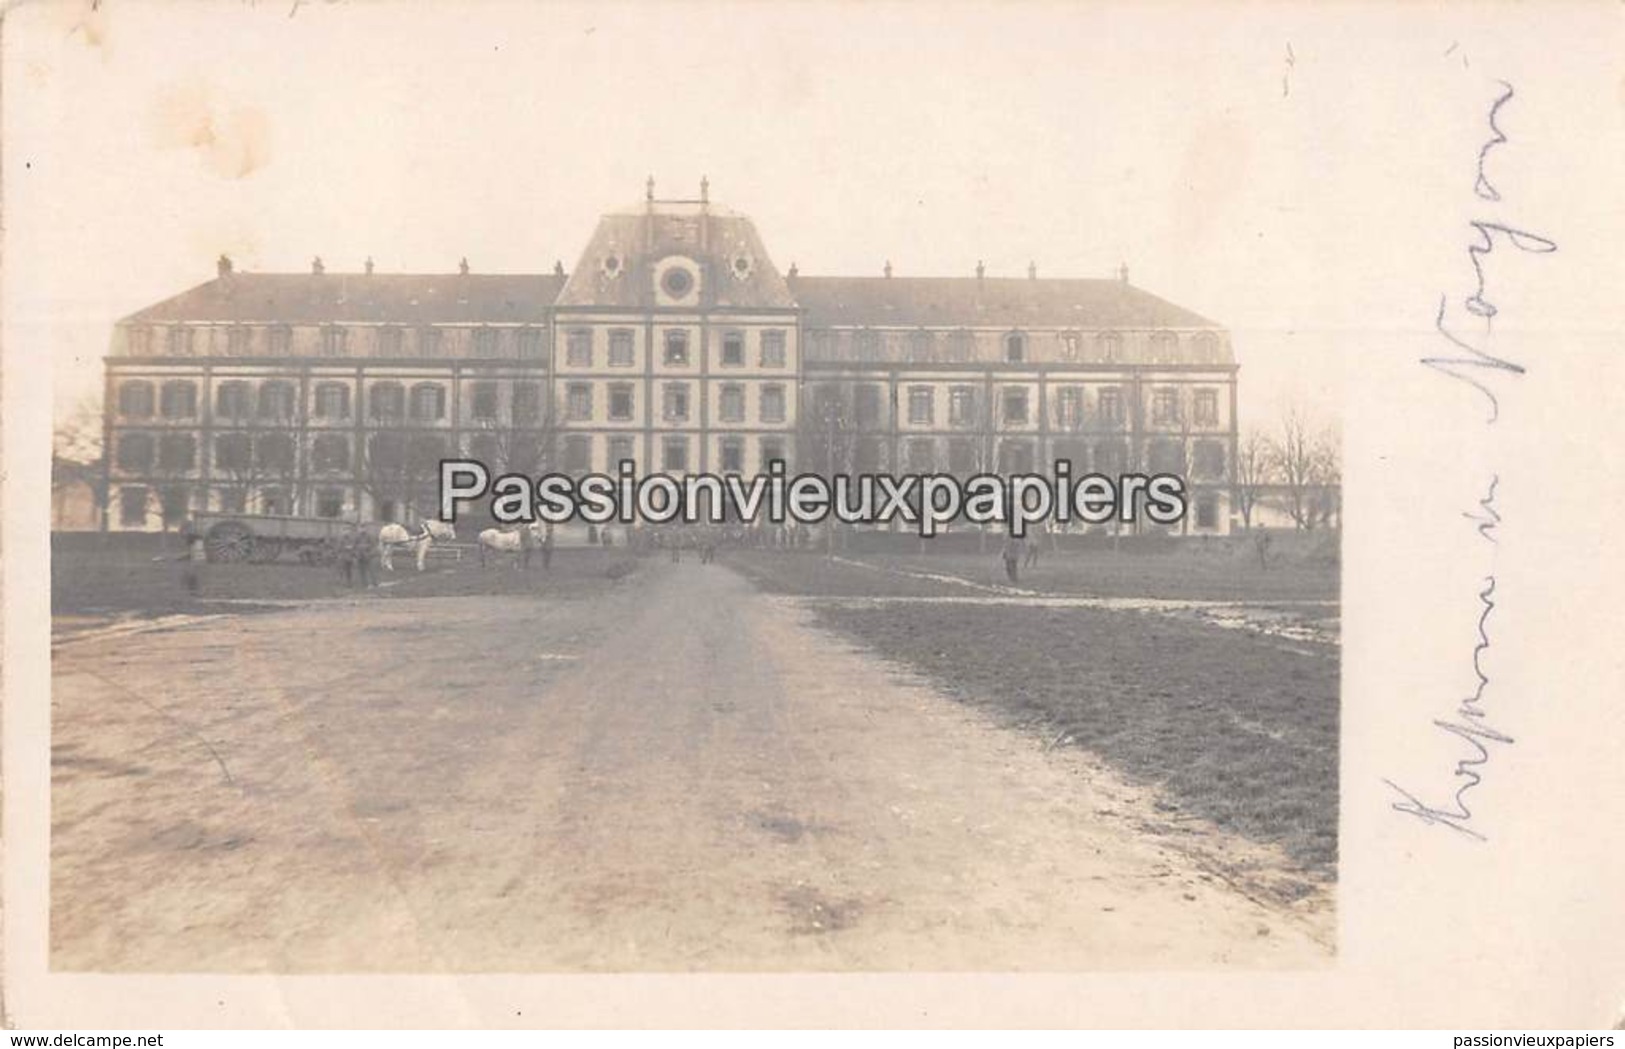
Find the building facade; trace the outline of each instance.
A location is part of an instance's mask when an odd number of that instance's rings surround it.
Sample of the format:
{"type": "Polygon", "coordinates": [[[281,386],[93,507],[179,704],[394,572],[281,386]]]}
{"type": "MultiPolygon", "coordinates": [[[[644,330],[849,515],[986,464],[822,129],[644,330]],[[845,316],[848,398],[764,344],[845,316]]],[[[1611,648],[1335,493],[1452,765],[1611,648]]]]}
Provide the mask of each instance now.
{"type": "Polygon", "coordinates": [[[202,510],[403,520],[432,512],[440,459],[465,453],[507,472],[608,471],[630,459],[639,472],[757,474],[778,458],[800,469],[954,473],[1046,471],[1065,458],[1075,473],[1172,472],[1189,478],[1191,513],[1179,531],[1202,535],[1228,532],[1236,441],[1236,366],[1228,333],[1212,322],[1118,279],[1075,280],[1017,277],[916,278],[803,276],[775,269],[750,219],[711,204],[704,185],[697,200],[656,200],[603,217],[574,271],[537,275],[432,274],[327,273],[318,259],[308,274],[241,274],[223,257],[215,279],[119,321],[105,369],[106,529],[157,530],[202,510]]]}

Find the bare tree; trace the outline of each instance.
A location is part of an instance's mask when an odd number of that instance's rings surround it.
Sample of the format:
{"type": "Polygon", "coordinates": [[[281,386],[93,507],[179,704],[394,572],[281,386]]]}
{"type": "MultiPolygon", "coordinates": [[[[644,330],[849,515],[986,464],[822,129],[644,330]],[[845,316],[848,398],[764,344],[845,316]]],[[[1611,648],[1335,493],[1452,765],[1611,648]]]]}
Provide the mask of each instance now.
{"type": "MultiPolygon", "coordinates": [[[[797,420],[796,451],[798,472],[818,474],[831,482],[837,474],[853,473],[859,430],[856,407],[856,388],[850,383],[827,382],[814,386],[807,410],[800,413],[797,420]]],[[[833,554],[837,529],[833,517],[825,526],[826,552],[833,554]]]]}
{"type": "Polygon", "coordinates": [[[373,499],[375,508],[387,505],[419,517],[431,516],[437,501],[435,487],[438,481],[439,463],[450,451],[443,433],[400,426],[375,428],[367,434],[362,451],[361,484],[373,499]]]}
{"type": "Polygon", "coordinates": [[[1327,426],[1318,433],[1314,442],[1314,475],[1318,489],[1311,503],[1319,524],[1325,527],[1334,528],[1340,526],[1341,496],[1341,447],[1340,434],[1334,426],[1327,426]]]}
{"type": "MultiPolygon", "coordinates": [[[[558,468],[562,458],[560,448],[561,434],[566,428],[555,409],[538,407],[534,414],[520,413],[518,417],[488,418],[475,421],[466,449],[469,455],[478,460],[490,470],[493,478],[507,472],[535,477],[558,468]]],[[[474,519],[481,528],[487,524],[483,512],[477,511],[474,519]]],[[[610,471],[614,471],[618,464],[610,463],[610,471]]]]}
{"type": "Polygon", "coordinates": [[[1236,504],[1242,516],[1244,530],[1251,530],[1253,512],[1261,497],[1263,488],[1271,482],[1273,463],[1270,441],[1264,433],[1256,428],[1249,428],[1240,438],[1235,462],[1234,487],[1236,504]]]}
{"type": "Polygon", "coordinates": [[[102,425],[104,416],[99,401],[93,397],[87,397],[79,402],[70,413],[56,420],[53,430],[52,453],[52,482],[53,502],[68,498],[72,491],[81,486],[90,493],[94,510],[99,516],[106,505],[107,497],[102,425]]]}
{"type": "Polygon", "coordinates": [[[532,418],[483,419],[475,424],[469,450],[494,473],[518,473],[534,476],[544,473],[556,466],[559,458],[559,436],[564,427],[555,412],[549,409],[532,418]]]}
{"type": "Polygon", "coordinates": [[[286,502],[275,508],[282,513],[295,513],[296,445],[292,432],[266,431],[256,434],[245,429],[216,434],[214,447],[206,452],[213,455],[213,475],[225,498],[225,505],[235,512],[252,513],[256,498],[264,500],[269,489],[280,489],[286,496],[286,502]]]}
{"type": "Polygon", "coordinates": [[[200,452],[195,435],[191,431],[159,432],[156,438],[153,458],[149,473],[153,483],[148,489],[148,510],[159,517],[162,531],[166,536],[173,529],[178,529],[190,515],[195,470],[200,452]]]}
{"type": "Polygon", "coordinates": [[[1335,442],[1329,442],[1325,434],[1314,429],[1301,409],[1293,405],[1285,412],[1276,435],[1269,440],[1269,458],[1273,472],[1284,490],[1285,508],[1297,528],[1306,531],[1311,530],[1326,517],[1320,507],[1328,486],[1328,471],[1336,467],[1335,442]]]}

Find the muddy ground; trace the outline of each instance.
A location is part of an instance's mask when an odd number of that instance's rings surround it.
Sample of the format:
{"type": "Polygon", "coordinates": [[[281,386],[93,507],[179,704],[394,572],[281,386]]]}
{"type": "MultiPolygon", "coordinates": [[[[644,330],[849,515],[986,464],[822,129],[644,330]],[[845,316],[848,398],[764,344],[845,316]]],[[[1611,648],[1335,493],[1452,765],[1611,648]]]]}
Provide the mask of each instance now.
{"type": "Polygon", "coordinates": [[[1078,969],[1320,965],[1331,957],[1332,914],[1325,896],[1286,903],[1228,874],[1295,867],[1288,853],[1198,820],[1171,820],[1157,791],[1081,749],[1054,746],[965,703],[918,674],[819,626],[810,603],[758,591],[733,567],[647,560],[628,578],[480,594],[466,570],[402,583],[391,596],[342,594],[235,614],[149,623],[145,632],[64,639],[54,656],[52,968],[109,971],[422,971],[906,969],[1078,969]]]}

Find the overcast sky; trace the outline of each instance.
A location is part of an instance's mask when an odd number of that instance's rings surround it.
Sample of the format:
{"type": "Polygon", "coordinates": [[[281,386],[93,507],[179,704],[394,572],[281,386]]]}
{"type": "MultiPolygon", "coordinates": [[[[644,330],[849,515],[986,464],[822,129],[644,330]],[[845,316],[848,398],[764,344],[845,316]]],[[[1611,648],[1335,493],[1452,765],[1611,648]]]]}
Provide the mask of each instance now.
{"type": "Polygon", "coordinates": [[[120,316],[210,278],[221,251],[249,271],[304,270],[318,253],[332,270],[356,270],[370,254],[381,271],[450,271],[465,254],[477,272],[532,272],[574,265],[599,213],[638,201],[651,172],[662,195],[692,195],[708,174],[713,200],[753,216],[776,264],[811,274],[878,274],[888,258],[899,275],[968,275],[982,258],[991,274],[1104,277],[1126,262],[1134,283],[1231,327],[1242,369],[1243,410],[1259,421],[1295,399],[1331,416],[1339,399],[1340,358],[1363,329],[1426,324],[1436,290],[1409,285],[1403,310],[1390,309],[1385,226],[1428,216],[1427,200],[1469,170],[1493,84],[1484,45],[1443,21],[1413,20],[1402,35],[1371,20],[1305,22],[1284,6],[1262,11],[1036,6],[569,5],[309,3],[128,4],[115,0],[12,11],[4,40],[9,307],[13,328],[54,361],[58,408],[96,390],[110,325],[120,316]],[[1390,165],[1410,111],[1453,128],[1411,171],[1390,165]],[[1380,63],[1415,63],[1416,76],[1375,77],[1380,63]],[[1414,183],[1419,201],[1392,192],[1414,183]],[[1419,84],[1435,95],[1412,105],[1419,84]]]}

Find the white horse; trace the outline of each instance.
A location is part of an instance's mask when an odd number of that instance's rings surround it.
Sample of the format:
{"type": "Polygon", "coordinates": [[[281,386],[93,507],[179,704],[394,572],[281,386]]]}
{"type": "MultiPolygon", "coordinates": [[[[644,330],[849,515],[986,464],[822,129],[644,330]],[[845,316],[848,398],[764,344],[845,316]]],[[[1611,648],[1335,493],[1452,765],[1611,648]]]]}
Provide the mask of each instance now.
{"type": "Polygon", "coordinates": [[[404,548],[415,556],[416,567],[419,572],[424,571],[428,551],[434,540],[449,541],[456,539],[454,525],[436,520],[423,520],[415,532],[409,532],[403,525],[392,523],[383,525],[379,532],[378,543],[380,562],[384,569],[393,571],[392,555],[395,550],[404,548]]]}
{"type": "Polygon", "coordinates": [[[487,551],[513,554],[517,566],[526,547],[524,532],[528,529],[531,549],[539,548],[544,540],[544,525],[539,521],[510,530],[498,528],[491,528],[480,531],[478,541],[481,567],[487,567],[487,551]]]}

